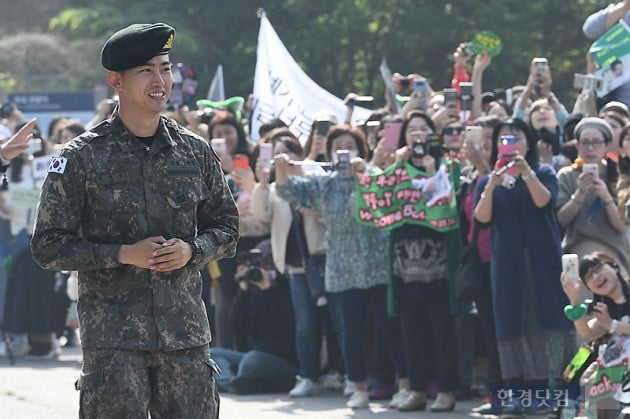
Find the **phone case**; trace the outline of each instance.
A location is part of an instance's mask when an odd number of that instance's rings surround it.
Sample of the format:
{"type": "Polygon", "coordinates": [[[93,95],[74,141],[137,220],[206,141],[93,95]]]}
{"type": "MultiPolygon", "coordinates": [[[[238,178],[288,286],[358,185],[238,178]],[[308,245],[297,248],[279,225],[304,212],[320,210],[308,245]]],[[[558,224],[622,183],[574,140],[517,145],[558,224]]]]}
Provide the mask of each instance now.
{"type": "Polygon", "coordinates": [[[384,130],[383,139],[384,137],[383,147],[389,150],[396,150],[398,147],[400,137],[402,128],[402,123],[391,123],[385,126],[384,130]]]}
{"type": "Polygon", "coordinates": [[[236,155],[234,158],[233,163],[234,169],[246,169],[250,167],[249,163],[249,159],[248,156],[244,155],[236,155]]]}

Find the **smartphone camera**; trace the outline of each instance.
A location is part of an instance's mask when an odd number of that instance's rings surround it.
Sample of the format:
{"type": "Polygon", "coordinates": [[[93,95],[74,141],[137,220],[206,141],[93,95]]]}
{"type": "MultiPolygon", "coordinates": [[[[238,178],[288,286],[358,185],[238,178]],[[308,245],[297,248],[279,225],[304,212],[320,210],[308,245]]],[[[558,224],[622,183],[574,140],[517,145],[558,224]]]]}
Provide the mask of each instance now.
{"type": "Polygon", "coordinates": [[[315,130],[317,134],[322,136],[326,136],[332,124],[329,120],[316,120],[315,123],[315,130]]]}
{"type": "Polygon", "coordinates": [[[503,178],[502,186],[506,188],[507,189],[513,189],[516,183],[516,178],[506,173],[503,178]]]}
{"type": "Polygon", "coordinates": [[[416,140],[412,143],[411,152],[411,157],[414,158],[420,158],[424,157],[427,153],[427,143],[425,142],[416,140]]]}

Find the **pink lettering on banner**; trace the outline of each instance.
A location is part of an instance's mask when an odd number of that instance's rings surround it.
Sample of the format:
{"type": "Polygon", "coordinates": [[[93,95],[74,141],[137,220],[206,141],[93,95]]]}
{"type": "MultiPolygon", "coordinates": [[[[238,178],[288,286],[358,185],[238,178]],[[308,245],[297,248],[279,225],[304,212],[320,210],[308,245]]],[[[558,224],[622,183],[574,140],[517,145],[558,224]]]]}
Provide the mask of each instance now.
{"type": "Polygon", "coordinates": [[[425,220],[426,218],[426,210],[416,211],[411,204],[408,204],[403,206],[403,216],[410,219],[415,220],[425,220]]]}
{"type": "Polygon", "coordinates": [[[382,188],[395,186],[409,180],[409,176],[407,171],[404,167],[400,167],[395,169],[392,175],[388,176],[383,174],[378,176],[376,180],[377,185],[382,188]]]}
{"type": "Polygon", "coordinates": [[[392,203],[391,199],[393,194],[392,192],[388,191],[383,193],[383,198],[378,198],[375,192],[364,193],[363,198],[366,205],[374,210],[385,207],[391,207],[392,203]]]}
{"type": "Polygon", "coordinates": [[[417,204],[420,200],[420,192],[416,189],[402,189],[398,191],[397,190],[396,198],[400,200],[408,202],[412,204],[417,204]]]}
{"type": "Polygon", "coordinates": [[[368,174],[362,173],[358,173],[360,174],[357,174],[358,181],[360,186],[363,187],[367,188],[371,186],[372,181],[372,177],[368,174]]]}
{"type": "Polygon", "coordinates": [[[362,221],[371,221],[373,220],[373,216],[371,212],[367,210],[363,209],[359,209],[359,216],[362,221]]]}
{"type": "Polygon", "coordinates": [[[401,211],[395,211],[395,212],[388,214],[378,218],[374,219],[375,225],[376,227],[381,228],[387,227],[393,224],[402,220],[402,215],[401,211]]]}

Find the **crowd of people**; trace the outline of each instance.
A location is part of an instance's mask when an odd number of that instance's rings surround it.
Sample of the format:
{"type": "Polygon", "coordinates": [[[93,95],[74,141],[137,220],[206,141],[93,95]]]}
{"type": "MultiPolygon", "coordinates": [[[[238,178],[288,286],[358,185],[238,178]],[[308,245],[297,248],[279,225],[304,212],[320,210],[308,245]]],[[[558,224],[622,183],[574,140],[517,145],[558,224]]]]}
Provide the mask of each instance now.
{"type": "MultiPolygon", "coordinates": [[[[251,108],[178,109],[162,113],[206,140],[213,147],[239,211],[239,238],[235,258],[213,261],[202,268],[202,294],[213,335],[210,354],[223,371],[217,380],[220,391],[244,394],[285,391],[292,397],[316,396],[322,389],[335,389],[348,396],[347,407],[366,408],[370,400],[388,400],[391,408],[409,412],[429,408],[437,413],[454,410],[457,400],[485,397],[478,414],[521,415],[523,407],[498,406],[493,388],[523,386],[557,387],[579,344],[625,333],[630,312],[627,278],[630,268],[630,123],[628,83],[599,99],[594,89],[581,90],[570,112],[553,93],[552,68],[535,59],[523,75],[525,83],[491,91],[483,83],[483,75],[493,61],[485,51],[468,57],[463,44],[454,51],[454,78],[448,89],[440,90],[419,74],[394,74],[384,109],[375,109],[367,120],[351,123],[355,94],[345,97],[348,110],[345,122],[323,108],[314,118],[308,138],[300,139],[279,120],[268,121],[260,127],[260,141],[251,142],[248,121],[251,108]],[[456,196],[458,227],[450,232],[411,222],[387,231],[357,222],[355,203],[359,176],[374,176],[404,162],[431,176],[447,165],[462,176],[450,180],[456,196]],[[481,263],[481,287],[472,299],[457,299],[454,294],[459,255],[472,242],[481,263]],[[562,273],[562,254],[578,254],[580,282],[570,282],[562,273]],[[565,314],[592,296],[598,301],[592,312],[578,317],[565,314]],[[462,84],[472,82],[472,100],[462,98],[462,84]]],[[[2,131],[7,138],[0,153],[6,174],[0,193],[0,357],[57,357],[63,345],[80,345],[77,331],[77,272],[44,270],[34,260],[30,246],[38,192],[45,179],[51,157],[69,141],[111,117],[117,99],[107,99],[87,127],[65,116],[56,117],[45,133],[10,103],[3,107],[2,131]]],[[[583,33],[596,39],[621,18],[630,23],[630,2],[624,1],[588,17],[583,33]]]]}

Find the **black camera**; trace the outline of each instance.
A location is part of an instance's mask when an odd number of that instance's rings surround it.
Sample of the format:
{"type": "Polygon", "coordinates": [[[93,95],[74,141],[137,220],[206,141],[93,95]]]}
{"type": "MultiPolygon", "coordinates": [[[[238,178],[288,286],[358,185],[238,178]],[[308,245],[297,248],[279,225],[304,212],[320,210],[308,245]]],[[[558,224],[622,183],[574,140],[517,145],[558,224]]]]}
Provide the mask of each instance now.
{"type": "Polygon", "coordinates": [[[410,82],[409,78],[405,76],[400,79],[400,83],[401,87],[406,88],[407,88],[410,86],[410,82]]]}
{"type": "Polygon", "coordinates": [[[237,269],[237,273],[234,278],[238,282],[244,281],[251,282],[260,282],[263,278],[263,270],[273,270],[273,264],[270,241],[268,240],[263,240],[254,248],[249,250],[248,252],[237,255],[237,266],[242,269],[237,269]]]}

